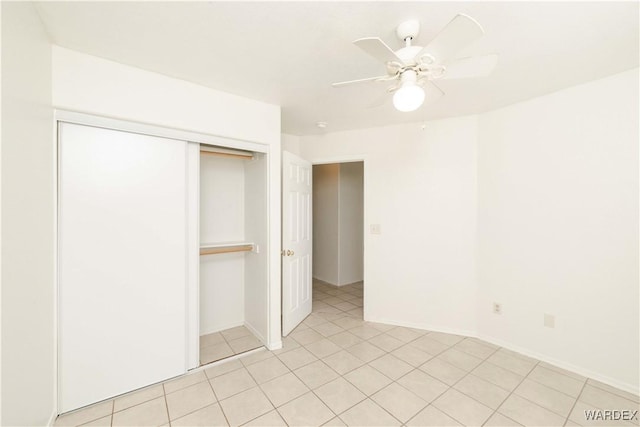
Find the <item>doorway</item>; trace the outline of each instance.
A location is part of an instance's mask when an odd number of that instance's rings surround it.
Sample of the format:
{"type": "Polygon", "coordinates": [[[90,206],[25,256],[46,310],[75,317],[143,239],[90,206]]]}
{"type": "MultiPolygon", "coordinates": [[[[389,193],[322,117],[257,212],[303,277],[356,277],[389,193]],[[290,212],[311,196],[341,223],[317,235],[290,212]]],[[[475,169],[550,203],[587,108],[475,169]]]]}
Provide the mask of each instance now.
{"type": "Polygon", "coordinates": [[[336,316],[336,320],[341,317],[348,317],[363,320],[364,268],[364,161],[320,164],[313,165],[313,246],[312,279],[313,313],[336,316]]]}

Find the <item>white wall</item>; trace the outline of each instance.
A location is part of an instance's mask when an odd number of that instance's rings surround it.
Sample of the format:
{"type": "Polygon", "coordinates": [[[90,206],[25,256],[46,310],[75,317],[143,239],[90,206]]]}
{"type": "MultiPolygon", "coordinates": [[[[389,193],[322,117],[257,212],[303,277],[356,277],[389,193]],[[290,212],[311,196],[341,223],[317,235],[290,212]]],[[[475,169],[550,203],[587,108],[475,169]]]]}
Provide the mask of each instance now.
{"type": "Polygon", "coordinates": [[[463,333],[475,333],[476,317],[475,241],[476,229],[476,154],[477,120],[474,116],[429,122],[424,131],[419,124],[401,125],[300,137],[302,156],[315,163],[338,162],[344,160],[364,160],[364,189],[365,224],[381,224],[381,235],[365,234],[364,241],[366,258],[364,266],[365,286],[365,319],[463,333]]]}
{"type": "Polygon", "coordinates": [[[363,162],[358,162],[340,163],[339,188],[339,247],[338,252],[339,272],[338,285],[344,285],[358,282],[363,280],[363,208],[363,162]]]}
{"type": "Polygon", "coordinates": [[[363,162],[350,162],[313,165],[313,256],[313,277],[334,285],[341,286],[363,280],[363,162]]]}
{"type": "Polygon", "coordinates": [[[381,224],[382,235],[365,234],[365,319],[475,335],[638,394],[639,326],[638,169],[638,68],[475,117],[459,118],[428,122],[423,133],[417,124],[300,137],[301,155],[314,162],[365,158],[365,224],[381,224]],[[555,329],[543,327],[544,314],[555,315],[555,329]],[[502,303],[503,315],[492,314],[492,302],[502,303]]]}
{"type": "Polygon", "coordinates": [[[269,271],[269,304],[271,313],[268,338],[270,348],[281,347],[280,322],[280,283],[281,217],[280,172],[281,158],[280,107],[214,90],[188,82],[172,78],[59,47],[53,45],[52,61],[53,105],[58,108],[214,135],[268,144],[272,155],[268,157],[269,271]]]}
{"type": "Polygon", "coordinates": [[[282,151],[288,151],[300,157],[300,137],[295,135],[286,134],[282,134],[281,139],[282,151]]]}
{"type": "Polygon", "coordinates": [[[280,110],[277,106],[210,89],[199,85],[84,54],[53,45],[53,101],[54,107],[146,123],[269,144],[280,144],[280,110]]]}
{"type": "Polygon", "coordinates": [[[638,73],[636,69],[491,112],[480,117],[479,148],[479,230],[478,253],[479,288],[478,295],[479,331],[481,335],[556,361],[564,366],[638,392],[639,360],[638,197],[638,73]],[[555,329],[544,328],[544,313],[555,315],[555,329]],[[491,314],[492,301],[502,303],[502,316],[491,314]]]}
{"type": "MultiPolygon", "coordinates": [[[[245,240],[245,169],[243,160],[202,155],[200,159],[200,244],[206,244],[228,242],[239,242],[245,240]]],[[[200,257],[200,335],[208,334],[244,324],[244,274],[245,253],[237,253],[219,254],[200,257]]]]}
{"type": "Polygon", "coordinates": [[[245,274],[244,324],[258,337],[265,342],[267,338],[268,324],[264,323],[267,316],[267,309],[262,302],[268,298],[268,273],[269,269],[268,260],[264,253],[268,237],[267,218],[266,213],[268,205],[267,186],[264,181],[267,171],[267,161],[262,154],[254,154],[254,160],[244,162],[245,172],[245,214],[244,219],[245,239],[257,245],[257,252],[244,252],[245,268],[245,274]]]}
{"type": "Polygon", "coordinates": [[[55,373],[54,332],[54,231],[55,223],[54,174],[55,152],[53,137],[51,98],[51,46],[32,4],[25,2],[2,2],[2,275],[2,385],[2,417],[0,425],[47,425],[54,412],[54,383],[55,373]]]}
{"type": "Polygon", "coordinates": [[[339,183],[340,165],[336,164],[314,165],[313,168],[313,277],[328,283],[339,284],[339,183]]]}

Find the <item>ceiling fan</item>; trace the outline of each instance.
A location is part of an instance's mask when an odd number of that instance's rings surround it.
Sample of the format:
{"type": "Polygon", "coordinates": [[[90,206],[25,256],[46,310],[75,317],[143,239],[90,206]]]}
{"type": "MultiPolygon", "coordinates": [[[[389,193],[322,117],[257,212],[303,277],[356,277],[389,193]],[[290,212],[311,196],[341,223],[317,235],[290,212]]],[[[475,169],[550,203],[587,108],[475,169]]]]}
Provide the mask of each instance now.
{"type": "Polygon", "coordinates": [[[356,40],[354,44],[373,57],[385,63],[387,75],[342,82],[332,84],[335,88],[355,83],[368,82],[393,82],[384,95],[370,106],[377,106],[385,102],[389,94],[393,93],[393,103],[396,109],[405,112],[417,110],[427,99],[432,102],[445,94],[432,81],[439,79],[449,79],[479,77],[489,75],[495,67],[498,58],[497,54],[473,57],[457,58],[458,52],[484,34],[482,27],[472,18],[463,14],[457,14],[436,37],[424,47],[411,45],[420,30],[420,23],[416,20],[405,21],[397,27],[396,34],[406,45],[402,48],[394,51],[378,37],[369,37],[356,40]]]}

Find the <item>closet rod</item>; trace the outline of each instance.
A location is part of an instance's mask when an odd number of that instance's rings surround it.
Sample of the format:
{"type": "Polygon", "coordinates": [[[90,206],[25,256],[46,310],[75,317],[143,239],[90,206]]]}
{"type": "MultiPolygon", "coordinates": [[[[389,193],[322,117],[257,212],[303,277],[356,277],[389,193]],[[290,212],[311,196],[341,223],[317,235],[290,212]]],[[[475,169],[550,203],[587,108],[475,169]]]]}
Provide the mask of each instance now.
{"type": "Polygon", "coordinates": [[[214,156],[233,158],[245,159],[248,160],[253,158],[253,155],[247,154],[239,154],[233,153],[219,152],[203,150],[200,150],[200,153],[205,155],[214,156]]]}
{"type": "Polygon", "coordinates": [[[253,251],[253,245],[238,245],[234,246],[223,246],[208,248],[200,248],[200,255],[207,255],[225,253],[238,252],[253,251]]]}

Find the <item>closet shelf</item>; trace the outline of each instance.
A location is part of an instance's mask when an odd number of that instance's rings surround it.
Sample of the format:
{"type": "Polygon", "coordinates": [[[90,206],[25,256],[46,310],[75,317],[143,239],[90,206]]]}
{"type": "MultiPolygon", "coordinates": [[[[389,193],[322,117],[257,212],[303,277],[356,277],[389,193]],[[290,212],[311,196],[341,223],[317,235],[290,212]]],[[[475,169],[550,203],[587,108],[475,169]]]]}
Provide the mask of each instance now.
{"type": "Polygon", "coordinates": [[[230,242],[228,243],[224,243],[204,244],[200,246],[200,255],[208,255],[225,253],[253,251],[254,247],[254,244],[249,242],[230,242]]]}
{"type": "Polygon", "coordinates": [[[228,152],[220,151],[204,150],[200,150],[200,155],[234,158],[246,160],[250,160],[254,158],[252,154],[247,154],[240,152],[228,152]]]}

